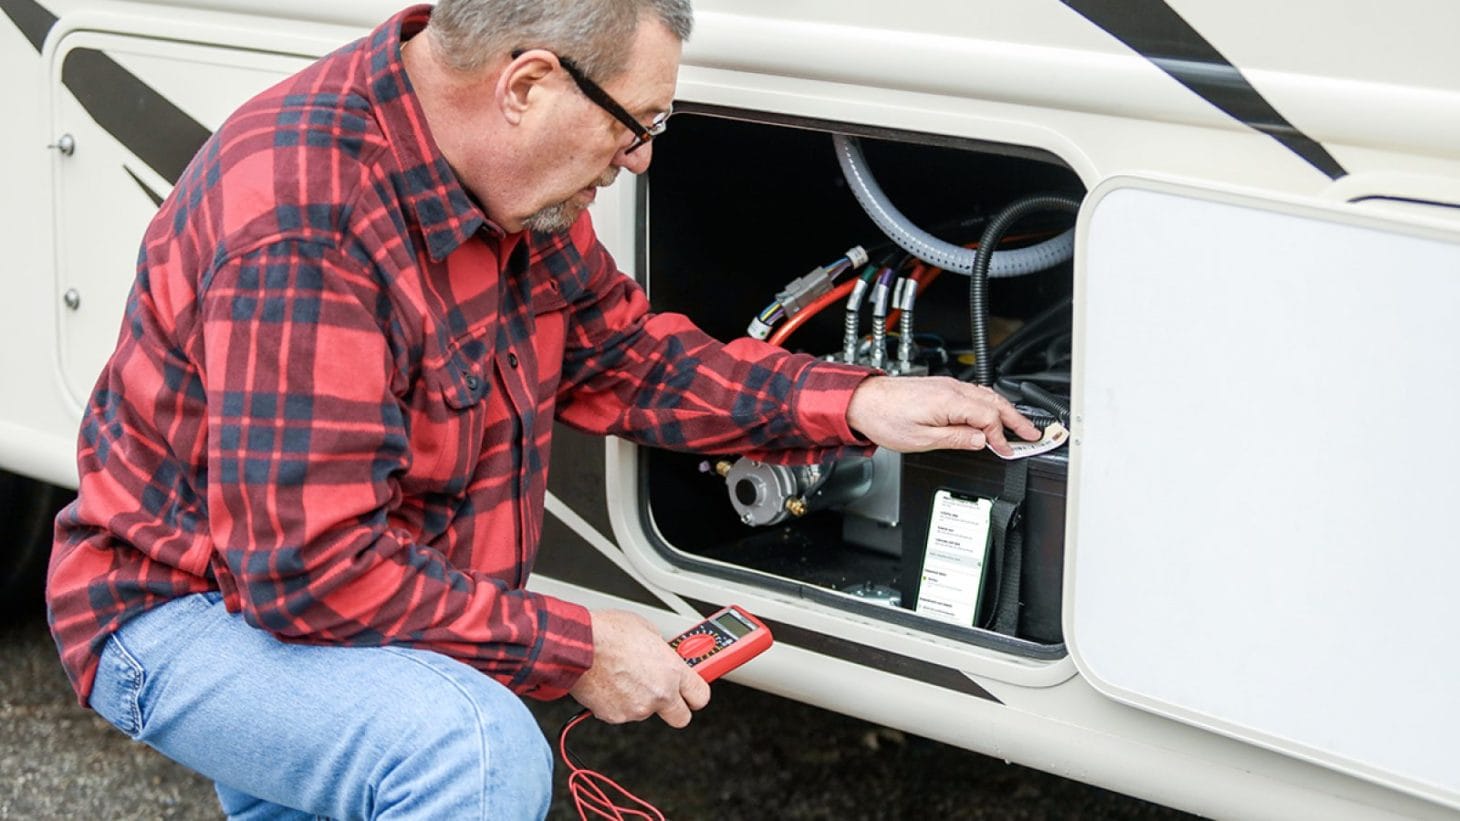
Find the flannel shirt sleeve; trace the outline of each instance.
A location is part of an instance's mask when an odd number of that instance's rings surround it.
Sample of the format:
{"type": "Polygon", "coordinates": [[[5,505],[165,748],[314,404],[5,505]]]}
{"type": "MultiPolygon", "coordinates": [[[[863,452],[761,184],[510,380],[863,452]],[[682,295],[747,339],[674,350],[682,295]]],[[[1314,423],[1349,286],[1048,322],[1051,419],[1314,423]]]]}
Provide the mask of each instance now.
{"type": "Polygon", "coordinates": [[[500,579],[452,565],[440,551],[414,541],[389,518],[401,495],[396,478],[409,461],[407,411],[392,389],[394,364],[379,287],[360,265],[337,250],[302,241],[280,241],[225,262],[206,285],[203,298],[204,382],[208,405],[208,504],[212,536],[225,565],[218,578],[225,595],[236,596],[246,620],[283,638],[315,643],[408,645],[442,652],[479,668],[519,693],[547,699],[564,694],[592,661],[592,635],[589,613],[577,605],[512,587],[500,579]]]}
{"type": "Polygon", "coordinates": [[[864,368],[822,361],[747,337],[724,343],[707,335],[682,314],[650,312],[646,295],[637,283],[619,271],[584,219],[575,226],[570,238],[582,258],[587,285],[572,305],[559,400],[559,418],[574,427],[594,433],[619,435],[642,444],[684,451],[743,454],[764,462],[807,463],[836,458],[850,452],[867,452],[867,443],[849,429],[845,415],[853,390],[872,372],[864,368]]]}

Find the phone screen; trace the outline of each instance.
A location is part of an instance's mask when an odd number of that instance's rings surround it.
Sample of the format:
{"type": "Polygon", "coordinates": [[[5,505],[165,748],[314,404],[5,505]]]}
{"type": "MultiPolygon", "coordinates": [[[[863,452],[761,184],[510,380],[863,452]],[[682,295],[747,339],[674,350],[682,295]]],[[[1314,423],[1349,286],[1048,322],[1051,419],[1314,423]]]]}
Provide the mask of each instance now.
{"type": "Polygon", "coordinates": [[[916,608],[917,613],[946,622],[968,626],[974,625],[980,604],[984,570],[991,538],[991,521],[992,501],[940,489],[935,493],[931,510],[916,608]]]}

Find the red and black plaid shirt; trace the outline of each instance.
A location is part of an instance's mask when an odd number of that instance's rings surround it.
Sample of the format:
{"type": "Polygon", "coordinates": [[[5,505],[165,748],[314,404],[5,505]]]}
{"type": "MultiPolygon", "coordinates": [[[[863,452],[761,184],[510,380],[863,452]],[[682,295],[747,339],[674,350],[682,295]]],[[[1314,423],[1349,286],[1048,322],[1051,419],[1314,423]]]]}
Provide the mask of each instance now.
{"type": "Polygon", "coordinates": [[[151,222],[116,350],[99,379],[80,432],[80,498],[59,517],[48,592],[52,626],[66,670],[85,702],[103,642],[126,619],[177,596],[217,589],[251,624],[293,641],[430,648],[472,664],[520,693],[551,699],[567,691],[593,659],[590,619],[584,608],[523,589],[540,538],[553,422],[676,449],[760,453],[779,448],[836,448],[854,440],[844,420],[850,393],[866,372],[789,354],[754,340],[715,343],[681,316],[649,314],[642,290],[616,269],[585,216],[565,235],[506,235],[476,208],[435,147],[399,57],[401,42],[424,26],[430,7],[416,7],[245,104],[206,144],[151,222]]]}

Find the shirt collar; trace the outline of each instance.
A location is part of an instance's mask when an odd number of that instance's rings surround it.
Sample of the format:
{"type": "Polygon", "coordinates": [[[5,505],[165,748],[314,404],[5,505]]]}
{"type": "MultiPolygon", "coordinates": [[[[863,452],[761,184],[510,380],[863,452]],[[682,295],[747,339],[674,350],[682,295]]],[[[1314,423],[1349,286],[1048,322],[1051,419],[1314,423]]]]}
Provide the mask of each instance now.
{"type": "Polygon", "coordinates": [[[473,202],[440,152],[428,128],[421,106],[401,60],[401,43],[422,31],[430,17],[431,5],[419,5],[405,9],[373,31],[366,43],[368,90],[383,133],[396,157],[399,178],[394,181],[402,198],[415,215],[432,260],[440,262],[484,227],[498,236],[504,234],[473,202]]]}

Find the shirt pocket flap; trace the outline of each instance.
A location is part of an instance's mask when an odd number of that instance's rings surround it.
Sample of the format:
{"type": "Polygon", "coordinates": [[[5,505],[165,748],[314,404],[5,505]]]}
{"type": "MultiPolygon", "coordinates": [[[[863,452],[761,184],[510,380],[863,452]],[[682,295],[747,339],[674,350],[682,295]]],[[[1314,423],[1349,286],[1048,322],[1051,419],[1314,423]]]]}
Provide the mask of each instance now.
{"type": "Polygon", "coordinates": [[[433,392],[439,393],[446,406],[458,411],[473,407],[484,400],[490,391],[489,381],[485,376],[491,353],[490,348],[478,342],[453,345],[450,351],[433,366],[428,367],[426,378],[433,392]]]}
{"type": "Polygon", "coordinates": [[[539,316],[545,314],[565,310],[568,306],[568,300],[563,291],[563,286],[552,273],[536,266],[530,273],[531,292],[530,296],[532,313],[539,316]]]}

